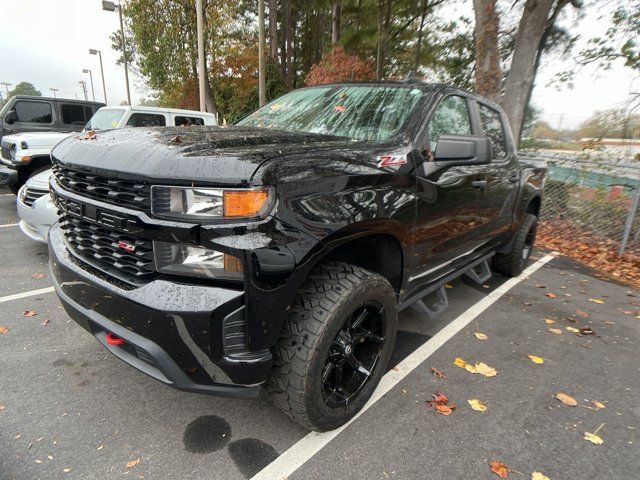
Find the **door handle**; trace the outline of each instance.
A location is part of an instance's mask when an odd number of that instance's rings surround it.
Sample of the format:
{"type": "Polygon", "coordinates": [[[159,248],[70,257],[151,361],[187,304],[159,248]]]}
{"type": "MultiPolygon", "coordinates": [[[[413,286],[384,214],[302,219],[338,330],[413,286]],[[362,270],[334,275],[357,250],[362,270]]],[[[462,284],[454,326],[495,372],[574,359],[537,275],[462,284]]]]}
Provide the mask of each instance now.
{"type": "Polygon", "coordinates": [[[477,189],[482,189],[486,188],[487,185],[487,181],[485,180],[475,180],[473,181],[472,182],[472,186],[477,189]]]}

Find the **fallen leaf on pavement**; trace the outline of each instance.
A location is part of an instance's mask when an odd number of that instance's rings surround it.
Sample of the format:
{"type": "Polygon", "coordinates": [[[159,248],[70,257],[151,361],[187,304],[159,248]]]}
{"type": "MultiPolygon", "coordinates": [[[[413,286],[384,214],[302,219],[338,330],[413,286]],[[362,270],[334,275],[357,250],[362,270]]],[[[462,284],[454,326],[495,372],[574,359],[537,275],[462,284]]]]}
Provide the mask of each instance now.
{"type": "Polygon", "coordinates": [[[575,312],[577,315],[582,317],[585,318],[589,317],[589,314],[585,312],[580,310],[576,310],[576,312],[575,312]]]}
{"type": "Polygon", "coordinates": [[[453,405],[435,405],[434,409],[439,413],[446,416],[451,415],[452,412],[455,408],[455,404],[451,404],[453,405]]]}
{"type": "Polygon", "coordinates": [[[604,409],[605,407],[606,406],[602,403],[598,401],[594,400],[592,400],[591,403],[597,409],[604,409]]]}
{"type": "Polygon", "coordinates": [[[594,332],[590,326],[584,326],[579,329],[579,332],[584,335],[590,335],[594,334],[594,332]]]}
{"type": "Polygon", "coordinates": [[[44,320],[40,323],[44,326],[48,325],[49,323],[49,319],[46,319],[44,320]]]}
{"type": "Polygon", "coordinates": [[[432,367],[431,370],[434,375],[435,376],[442,379],[446,379],[447,378],[443,373],[436,369],[437,368],[432,367]]]}
{"type": "Polygon", "coordinates": [[[35,273],[31,275],[32,278],[37,279],[41,279],[45,277],[45,274],[43,273],[35,273]]]}
{"type": "Polygon", "coordinates": [[[2,411],[6,408],[5,407],[4,405],[0,405],[0,411],[2,411]]]}
{"type": "Polygon", "coordinates": [[[8,333],[9,329],[8,328],[4,326],[0,326],[0,334],[4,334],[8,333]]]}
{"type": "Polygon", "coordinates": [[[492,367],[482,362],[479,362],[475,364],[475,368],[477,372],[478,373],[487,377],[492,377],[497,375],[497,371],[492,367]]]}
{"type": "Polygon", "coordinates": [[[71,471],[71,469],[69,468],[63,468],[63,472],[66,473],[72,472],[71,471]]]}
{"type": "Polygon", "coordinates": [[[568,326],[567,325],[566,330],[571,332],[574,333],[580,333],[580,330],[576,328],[568,326]]]}
{"type": "Polygon", "coordinates": [[[548,328],[548,331],[555,334],[560,335],[562,334],[562,330],[555,328],[548,328]]]}
{"type": "Polygon", "coordinates": [[[540,472],[534,471],[531,475],[531,480],[550,480],[549,477],[548,477],[540,472]]]}
{"type": "Polygon", "coordinates": [[[465,367],[467,364],[467,362],[461,358],[457,357],[456,357],[453,362],[453,364],[461,368],[465,368],[465,367]]]}
{"type": "Polygon", "coordinates": [[[27,310],[23,312],[23,316],[28,317],[32,317],[37,315],[37,313],[35,311],[27,310]]]}
{"type": "Polygon", "coordinates": [[[544,295],[550,298],[556,298],[557,296],[557,295],[551,292],[547,293],[544,295]]]}
{"type": "Polygon", "coordinates": [[[476,367],[470,364],[466,364],[464,368],[465,368],[465,370],[471,373],[475,374],[479,373],[478,372],[476,368],[476,367]]]}
{"type": "Polygon", "coordinates": [[[472,409],[476,411],[484,412],[488,409],[484,402],[481,401],[477,399],[469,399],[471,400],[467,400],[468,404],[470,405],[472,409]]]}
{"type": "Polygon", "coordinates": [[[126,467],[127,468],[131,468],[139,464],[140,461],[139,457],[138,459],[127,462],[126,467]]]}
{"type": "Polygon", "coordinates": [[[477,332],[473,334],[475,335],[475,337],[480,340],[487,340],[488,338],[488,336],[486,334],[477,332]]]}
{"type": "Polygon", "coordinates": [[[597,445],[603,444],[603,441],[601,437],[600,437],[596,434],[588,432],[585,432],[584,437],[584,439],[593,443],[597,445]]]}
{"type": "Polygon", "coordinates": [[[448,284],[443,285],[446,287],[444,288],[451,289],[454,287],[452,285],[447,283],[448,284]]]}
{"type": "Polygon", "coordinates": [[[555,398],[562,402],[565,405],[574,407],[577,406],[578,402],[572,397],[562,392],[558,392],[557,394],[556,392],[555,398]]]}
{"type": "Polygon", "coordinates": [[[542,364],[544,363],[544,359],[540,357],[532,355],[528,355],[528,358],[533,362],[537,364],[542,364]]]}
{"type": "Polygon", "coordinates": [[[425,401],[425,403],[439,413],[446,416],[450,415],[455,407],[456,409],[456,404],[453,403],[449,404],[449,400],[447,396],[440,391],[435,392],[437,393],[431,395],[433,399],[425,401]]]}
{"type": "Polygon", "coordinates": [[[504,463],[495,461],[490,461],[489,464],[491,471],[497,475],[502,478],[507,478],[509,470],[507,466],[504,463]]]}
{"type": "Polygon", "coordinates": [[[545,322],[550,325],[555,323],[555,320],[547,318],[545,318],[545,322]]]}
{"type": "Polygon", "coordinates": [[[603,300],[590,298],[589,301],[590,302],[598,304],[604,304],[605,302],[603,300]]]}
{"type": "Polygon", "coordinates": [[[96,450],[99,451],[103,449],[104,447],[104,445],[100,445],[96,450]]]}

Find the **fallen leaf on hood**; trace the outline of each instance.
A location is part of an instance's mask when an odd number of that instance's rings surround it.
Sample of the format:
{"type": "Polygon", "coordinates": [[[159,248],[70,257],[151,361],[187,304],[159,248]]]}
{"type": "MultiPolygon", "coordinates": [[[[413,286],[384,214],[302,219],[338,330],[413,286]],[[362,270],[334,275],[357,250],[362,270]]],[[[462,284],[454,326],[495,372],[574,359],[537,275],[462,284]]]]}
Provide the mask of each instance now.
{"type": "Polygon", "coordinates": [[[584,335],[590,335],[594,334],[594,332],[590,326],[584,326],[579,329],[579,332],[584,335]]]}
{"type": "Polygon", "coordinates": [[[49,323],[49,319],[46,319],[44,320],[40,323],[44,326],[48,325],[49,323]]]}
{"type": "Polygon", "coordinates": [[[528,358],[534,363],[538,364],[542,364],[544,363],[544,359],[541,357],[540,357],[533,355],[528,355],[528,358]]]}
{"type": "Polygon", "coordinates": [[[562,330],[555,328],[548,327],[548,331],[551,333],[555,334],[560,335],[562,334],[562,330]]]}
{"type": "Polygon", "coordinates": [[[488,336],[486,334],[477,332],[473,334],[475,335],[475,337],[480,340],[487,340],[488,338],[488,336]]]}
{"type": "Polygon", "coordinates": [[[479,401],[481,400],[475,399],[466,400],[471,407],[471,408],[476,411],[484,412],[488,409],[484,402],[479,401]]]}
{"type": "Polygon", "coordinates": [[[456,357],[453,362],[454,365],[459,367],[464,369],[467,364],[467,362],[461,358],[457,357],[456,357]]]}
{"type": "Polygon", "coordinates": [[[490,461],[489,464],[491,471],[497,475],[502,478],[507,478],[509,470],[507,466],[504,463],[495,461],[490,461]]]}
{"type": "Polygon", "coordinates": [[[95,130],[88,130],[84,135],[80,135],[76,137],[77,139],[82,140],[86,140],[95,139],[97,136],[95,130]]]}
{"type": "Polygon", "coordinates": [[[28,317],[32,317],[37,315],[37,313],[35,311],[27,310],[23,312],[23,316],[28,317]]]}
{"type": "Polygon", "coordinates": [[[169,140],[171,141],[169,142],[176,143],[181,143],[182,141],[182,140],[179,135],[177,135],[169,140]]]}
{"type": "Polygon", "coordinates": [[[31,275],[32,278],[37,279],[41,279],[45,277],[45,274],[43,273],[35,273],[31,275]]]}
{"type": "Polygon", "coordinates": [[[435,376],[441,379],[446,379],[447,377],[440,371],[433,367],[432,366],[431,370],[434,375],[435,376]]]}
{"type": "Polygon", "coordinates": [[[9,329],[8,328],[4,326],[0,326],[0,334],[4,334],[8,333],[9,329]]]}
{"type": "Polygon", "coordinates": [[[550,480],[549,477],[548,477],[540,472],[534,471],[531,475],[531,480],[550,480]]]}
{"type": "Polygon", "coordinates": [[[576,312],[575,312],[577,315],[582,317],[585,318],[589,317],[589,314],[585,312],[580,310],[576,310],[576,312]]]}
{"type": "Polygon", "coordinates": [[[130,468],[134,467],[139,464],[140,460],[139,458],[135,460],[132,460],[126,463],[126,468],[130,468]]]}
{"type": "Polygon", "coordinates": [[[605,302],[603,300],[590,298],[589,301],[590,302],[598,304],[604,304],[605,302]]]}
{"type": "Polygon", "coordinates": [[[574,333],[580,333],[580,330],[576,328],[569,326],[568,327],[567,325],[566,330],[571,332],[574,333]]]}
{"type": "Polygon", "coordinates": [[[555,320],[547,318],[545,318],[545,323],[549,324],[550,325],[555,323],[555,320]]]}
{"type": "Polygon", "coordinates": [[[591,403],[596,409],[604,409],[605,407],[605,405],[601,402],[594,400],[592,400],[591,403]]]}
{"type": "Polygon", "coordinates": [[[497,375],[497,371],[492,367],[482,362],[479,362],[475,364],[475,368],[477,372],[478,373],[487,377],[493,377],[497,375]]]}
{"type": "Polygon", "coordinates": [[[547,296],[549,298],[556,298],[557,296],[557,295],[551,292],[547,293],[544,295],[547,296]]]}
{"type": "Polygon", "coordinates": [[[577,406],[578,402],[572,397],[562,392],[559,392],[555,394],[555,398],[562,402],[565,405],[574,407],[577,406]]]}

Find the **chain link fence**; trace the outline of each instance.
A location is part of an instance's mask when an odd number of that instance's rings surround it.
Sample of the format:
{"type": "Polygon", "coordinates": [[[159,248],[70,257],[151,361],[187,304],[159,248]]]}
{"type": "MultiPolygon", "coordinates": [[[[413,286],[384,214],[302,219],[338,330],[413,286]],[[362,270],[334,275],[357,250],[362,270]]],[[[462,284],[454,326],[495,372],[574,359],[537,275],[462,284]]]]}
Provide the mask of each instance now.
{"type": "Polygon", "coordinates": [[[602,151],[597,154],[557,154],[536,152],[538,153],[521,153],[519,158],[536,163],[545,163],[549,170],[545,187],[540,219],[564,237],[574,236],[577,241],[608,242],[617,249],[619,256],[626,252],[640,253],[640,162],[615,158],[602,151]]]}

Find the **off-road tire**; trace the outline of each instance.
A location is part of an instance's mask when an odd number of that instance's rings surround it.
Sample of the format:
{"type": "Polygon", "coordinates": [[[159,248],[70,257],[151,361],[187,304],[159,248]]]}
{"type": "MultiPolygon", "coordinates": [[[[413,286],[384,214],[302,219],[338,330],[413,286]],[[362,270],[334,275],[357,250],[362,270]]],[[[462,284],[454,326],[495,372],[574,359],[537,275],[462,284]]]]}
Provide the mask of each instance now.
{"type": "Polygon", "coordinates": [[[326,263],[314,269],[298,292],[290,309],[280,338],[273,350],[274,366],[266,387],[267,394],[274,404],[293,419],[309,430],[326,431],[339,427],[348,421],[364,406],[387,369],[395,340],[397,324],[397,303],[394,289],[384,277],[359,267],[343,263],[326,263]],[[323,399],[322,372],[331,345],[338,331],[342,328],[346,318],[368,301],[376,301],[385,310],[385,339],[379,359],[368,380],[356,396],[344,407],[328,407],[323,399]]]}
{"type": "Polygon", "coordinates": [[[493,270],[511,277],[517,277],[523,272],[527,265],[534,245],[537,228],[538,217],[532,214],[525,214],[522,222],[513,242],[511,251],[507,254],[496,254],[493,259],[492,264],[493,270]]]}

